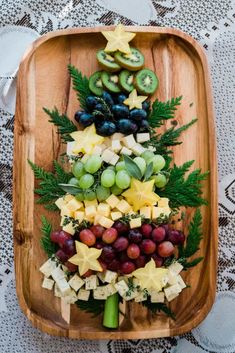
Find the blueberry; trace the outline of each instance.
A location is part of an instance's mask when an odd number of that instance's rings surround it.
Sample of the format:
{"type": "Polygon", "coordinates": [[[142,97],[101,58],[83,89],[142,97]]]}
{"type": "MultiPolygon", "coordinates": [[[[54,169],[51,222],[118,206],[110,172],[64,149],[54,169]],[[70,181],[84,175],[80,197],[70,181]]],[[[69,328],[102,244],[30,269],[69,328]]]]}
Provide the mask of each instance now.
{"type": "Polygon", "coordinates": [[[127,100],[127,96],[124,94],[119,94],[116,99],[119,104],[122,104],[123,103],[126,98],[127,100]]]}
{"type": "Polygon", "coordinates": [[[148,131],[149,127],[149,122],[146,120],[145,119],[141,120],[138,124],[140,133],[141,132],[148,131]]]}
{"type": "Polygon", "coordinates": [[[113,105],[112,110],[113,113],[115,118],[118,119],[124,118],[128,118],[129,114],[129,110],[127,106],[120,104],[115,104],[117,105],[113,105]]]}
{"type": "Polygon", "coordinates": [[[102,97],[106,103],[110,106],[114,105],[114,102],[112,96],[107,92],[103,92],[102,97]]]}
{"type": "Polygon", "coordinates": [[[143,110],[148,111],[150,107],[150,101],[146,101],[142,103],[142,109],[145,109],[143,110]]]}
{"type": "Polygon", "coordinates": [[[89,125],[93,124],[94,120],[94,118],[91,114],[87,113],[82,113],[84,114],[81,114],[79,121],[80,124],[84,127],[91,126],[89,125]]]}
{"type": "Polygon", "coordinates": [[[86,105],[89,110],[93,110],[95,106],[98,102],[98,101],[97,97],[93,96],[88,96],[86,99],[86,105]]]}
{"type": "Polygon", "coordinates": [[[136,121],[141,121],[139,120],[145,119],[147,118],[147,114],[145,110],[141,109],[135,109],[131,110],[130,114],[130,118],[136,121]]]}
{"type": "Polygon", "coordinates": [[[134,121],[127,119],[120,119],[117,123],[117,127],[118,131],[126,135],[134,133],[138,130],[138,126],[137,125],[134,121]]]}
{"type": "Polygon", "coordinates": [[[74,118],[79,124],[80,120],[81,115],[85,113],[84,111],[77,111],[74,116],[74,118]]]}
{"type": "Polygon", "coordinates": [[[104,136],[110,136],[114,133],[116,132],[116,127],[114,123],[109,121],[106,121],[102,122],[96,126],[96,131],[99,135],[104,136]]]}

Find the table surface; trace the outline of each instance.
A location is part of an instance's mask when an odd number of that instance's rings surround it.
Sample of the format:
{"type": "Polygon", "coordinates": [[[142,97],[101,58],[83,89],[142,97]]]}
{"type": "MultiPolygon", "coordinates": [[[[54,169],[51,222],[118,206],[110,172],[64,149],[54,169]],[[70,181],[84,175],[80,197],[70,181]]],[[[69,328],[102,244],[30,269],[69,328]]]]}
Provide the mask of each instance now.
{"type": "Polygon", "coordinates": [[[193,0],[55,0],[0,0],[0,148],[0,300],[0,353],[65,353],[69,352],[108,353],[131,353],[135,352],[146,353],[201,353],[205,352],[216,353],[235,353],[235,196],[235,168],[234,164],[235,148],[235,41],[235,0],[193,0]],[[91,26],[115,24],[120,22],[129,25],[169,26],[179,28],[195,37],[205,48],[211,70],[216,118],[219,179],[219,257],[217,296],[213,308],[202,324],[191,332],[179,337],[164,339],[113,341],[78,341],[52,337],[34,329],[22,313],[18,305],[15,290],[12,238],[12,181],[13,135],[16,79],[19,61],[28,45],[41,35],[53,30],[79,26],[91,26]]]}

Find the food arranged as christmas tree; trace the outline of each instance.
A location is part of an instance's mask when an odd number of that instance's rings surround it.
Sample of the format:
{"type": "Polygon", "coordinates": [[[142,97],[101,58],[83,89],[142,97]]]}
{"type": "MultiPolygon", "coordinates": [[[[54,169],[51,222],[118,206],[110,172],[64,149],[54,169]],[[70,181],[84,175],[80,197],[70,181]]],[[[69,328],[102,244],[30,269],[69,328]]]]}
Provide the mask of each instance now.
{"type": "Polygon", "coordinates": [[[178,128],[174,125],[160,134],[158,128],[164,124],[166,120],[173,119],[175,111],[180,104],[182,97],[174,98],[164,103],[157,99],[151,103],[151,97],[156,91],[160,83],[155,72],[146,67],[144,55],[136,48],[128,44],[135,37],[135,33],[127,32],[122,25],[118,25],[114,30],[101,32],[107,40],[106,48],[98,50],[96,55],[100,70],[92,73],[89,79],[73,66],[68,67],[79,102],[80,110],[75,113],[74,122],[56,110],[43,109],[49,116],[51,122],[57,126],[63,142],[67,144],[66,155],[61,156],[61,164],[54,160],[55,173],[47,172],[40,167],[29,161],[36,178],[41,180],[34,192],[41,197],[36,201],[52,211],[60,212],[61,221],[57,228],[53,230],[49,221],[42,215],[42,235],[41,244],[49,258],[39,269],[44,276],[42,287],[53,292],[55,296],[61,298],[63,318],[69,322],[70,305],[75,304],[81,309],[97,315],[103,313],[103,325],[108,328],[117,328],[119,324],[119,307],[125,308],[125,302],[134,301],[154,312],[163,311],[174,320],[176,314],[171,311],[169,304],[191,283],[185,283],[182,277],[184,272],[201,261],[201,257],[188,259],[197,252],[202,235],[202,217],[198,207],[207,203],[203,198],[201,181],[206,178],[207,172],[203,173],[198,169],[188,172],[194,161],[187,161],[182,165],[178,166],[173,163],[171,146],[179,144],[179,135],[196,122],[196,118],[178,128]],[[196,207],[188,229],[180,229],[185,213],[185,207],[196,207]]]}

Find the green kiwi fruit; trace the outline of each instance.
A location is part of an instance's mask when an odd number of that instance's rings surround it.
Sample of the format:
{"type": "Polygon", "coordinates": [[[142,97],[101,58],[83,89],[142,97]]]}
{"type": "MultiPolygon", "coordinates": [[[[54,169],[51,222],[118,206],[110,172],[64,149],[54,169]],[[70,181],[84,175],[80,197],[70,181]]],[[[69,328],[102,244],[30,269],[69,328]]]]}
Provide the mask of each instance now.
{"type": "Polygon", "coordinates": [[[134,83],[135,87],[139,93],[146,95],[152,95],[156,90],[158,86],[159,82],[158,78],[157,77],[153,71],[149,69],[142,69],[135,75],[135,79],[134,83]]]}
{"type": "Polygon", "coordinates": [[[104,71],[103,71],[101,75],[102,82],[104,87],[106,88],[111,92],[116,93],[120,93],[121,91],[121,90],[118,84],[118,75],[116,74],[111,73],[104,71]]]}
{"type": "Polygon", "coordinates": [[[134,73],[127,70],[122,70],[119,75],[119,84],[122,88],[124,90],[129,93],[134,89],[134,83],[133,85],[134,78],[134,73]]]}
{"type": "Polygon", "coordinates": [[[93,94],[98,95],[96,96],[101,96],[104,90],[103,91],[103,86],[101,78],[101,75],[102,71],[97,71],[91,75],[89,79],[89,88],[93,94]]]}
{"type": "Polygon", "coordinates": [[[120,66],[111,55],[107,53],[103,50],[101,48],[96,54],[97,59],[100,65],[106,70],[111,72],[115,72],[120,70],[121,68],[120,66]]]}
{"type": "Polygon", "coordinates": [[[131,47],[131,53],[129,54],[122,53],[120,52],[116,52],[114,56],[117,63],[118,61],[119,65],[127,69],[134,71],[136,71],[142,68],[144,64],[144,57],[142,53],[138,50],[135,48],[131,47]]]}

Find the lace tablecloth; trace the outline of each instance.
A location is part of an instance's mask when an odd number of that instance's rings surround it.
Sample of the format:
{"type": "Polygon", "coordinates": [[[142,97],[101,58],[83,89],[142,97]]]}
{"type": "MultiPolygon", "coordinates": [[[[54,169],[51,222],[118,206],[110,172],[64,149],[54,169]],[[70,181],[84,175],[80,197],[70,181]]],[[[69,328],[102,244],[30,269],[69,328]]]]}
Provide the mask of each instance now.
{"type": "Polygon", "coordinates": [[[234,137],[235,127],[235,69],[235,2],[227,0],[105,0],[0,0],[0,7],[0,206],[0,233],[1,237],[0,276],[0,353],[68,353],[73,352],[106,353],[152,353],[199,353],[206,352],[235,353],[235,247],[235,174],[234,167],[235,145],[234,137]],[[219,179],[219,256],[218,285],[216,301],[209,315],[200,326],[183,336],[164,339],[113,341],[80,341],[51,337],[33,328],[21,311],[16,298],[13,261],[12,232],[12,171],[15,95],[15,84],[19,60],[28,45],[38,37],[46,32],[69,27],[82,26],[111,25],[119,22],[130,25],[138,24],[177,27],[192,35],[204,46],[210,65],[213,84],[217,131],[219,179]]]}

